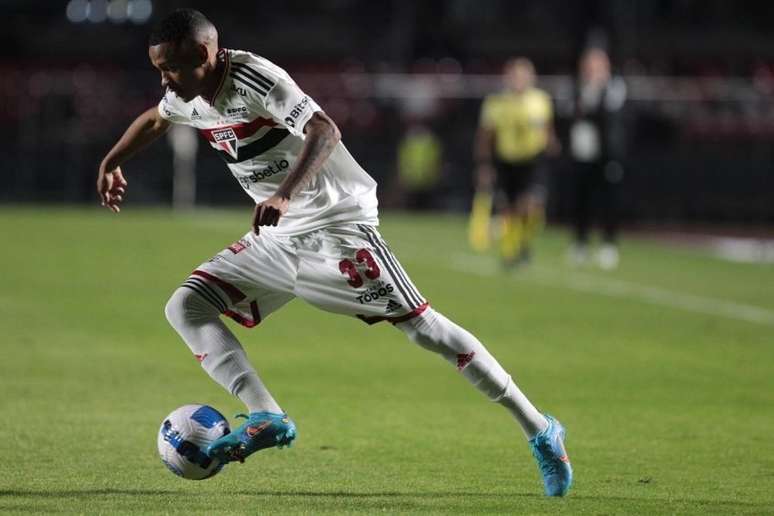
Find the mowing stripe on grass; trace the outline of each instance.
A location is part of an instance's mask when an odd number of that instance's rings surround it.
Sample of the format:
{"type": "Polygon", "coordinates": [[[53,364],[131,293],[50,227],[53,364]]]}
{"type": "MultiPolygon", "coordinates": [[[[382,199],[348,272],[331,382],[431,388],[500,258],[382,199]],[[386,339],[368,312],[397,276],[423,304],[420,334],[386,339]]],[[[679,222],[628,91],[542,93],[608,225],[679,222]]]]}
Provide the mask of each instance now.
{"type": "MultiPolygon", "coordinates": [[[[575,271],[570,272],[538,266],[531,266],[528,270],[507,276],[510,280],[535,283],[549,287],[570,289],[575,291],[633,300],[709,315],[714,315],[742,321],[774,326],[774,311],[759,307],[716,298],[695,295],[626,281],[600,277],[575,271]]],[[[456,254],[447,265],[454,270],[489,277],[502,276],[502,268],[493,260],[487,257],[464,254],[456,254]]]]}

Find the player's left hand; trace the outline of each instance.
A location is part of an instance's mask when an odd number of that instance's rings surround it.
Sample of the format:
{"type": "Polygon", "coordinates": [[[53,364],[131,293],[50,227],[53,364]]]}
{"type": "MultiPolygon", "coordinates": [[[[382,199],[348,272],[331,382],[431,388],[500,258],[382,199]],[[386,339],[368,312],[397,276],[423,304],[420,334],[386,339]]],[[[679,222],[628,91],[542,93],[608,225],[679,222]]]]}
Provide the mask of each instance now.
{"type": "Polygon", "coordinates": [[[277,195],[273,195],[264,201],[256,205],[253,217],[252,226],[255,233],[259,235],[259,226],[277,226],[280,217],[286,213],[288,209],[289,199],[277,195]]]}

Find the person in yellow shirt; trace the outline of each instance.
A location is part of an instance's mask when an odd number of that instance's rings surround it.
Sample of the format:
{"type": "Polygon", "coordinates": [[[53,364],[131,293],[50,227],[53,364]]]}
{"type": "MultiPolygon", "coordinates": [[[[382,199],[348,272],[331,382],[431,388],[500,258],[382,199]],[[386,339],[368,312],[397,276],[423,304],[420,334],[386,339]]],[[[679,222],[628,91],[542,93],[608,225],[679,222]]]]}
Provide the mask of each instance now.
{"type": "Polygon", "coordinates": [[[474,152],[476,164],[476,192],[470,217],[469,240],[474,250],[484,252],[490,247],[490,227],[493,193],[496,188],[502,191],[506,199],[499,250],[502,261],[507,266],[528,262],[530,255],[530,243],[544,222],[544,196],[537,186],[537,176],[544,154],[558,152],[558,145],[553,128],[553,110],[550,95],[535,87],[536,74],[534,66],[530,60],[520,57],[507,61],[504,71],[504,90],[486,97],[482,105],[474,152]]]}

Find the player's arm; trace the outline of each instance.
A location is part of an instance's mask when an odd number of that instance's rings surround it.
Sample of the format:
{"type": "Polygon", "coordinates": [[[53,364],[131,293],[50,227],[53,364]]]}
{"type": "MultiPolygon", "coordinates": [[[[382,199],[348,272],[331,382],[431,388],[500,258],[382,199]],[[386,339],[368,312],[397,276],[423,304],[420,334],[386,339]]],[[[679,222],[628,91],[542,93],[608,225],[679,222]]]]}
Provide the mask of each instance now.
{"type": "Polygon", "coordinates": [[[474,146],[474,160],[476,164],[475,181],[477,189],[485,190],[490,189],[493,183],[495,174],[493,164],[494,130],[481,124],[477,129],[474,146]]]}
{"type": "Polygon", "coordinates": [[[120,211],[120,206],[127,183],[122,174],[120,166],[140,150],[164,134],[169,128],[171,123],[160,116],[157,107],[153,107],[142,114],[134,120],[119,140],[107,154],[100,164],[97,181],[97,190],[100,196],[102,204],[116,213],[120,211]]]}
{"type": "Polygon", "coordinates": [[[287,212],[289,202],[297,192],[307,184],[320,170],[341,138],[340,131],[331,118],[321,111],[316,111],[304,126],[305,139],[303,147],[294,166],[280,185],[274,195],[256,206],[253,219],[253,228],[257,234],[259,226],[271,225],[276,226],[281,216],[287,212]]]}
{"type": "Polygon", "coordinates": [[[550,157],[558,157],[562,151],[562,146],[557,134],[554,119],[554,108],[553,103],[550,97],[546,96],[547,110],[547,122],[545,126],[547,146],[546,149],[546,154],[550,157]]]}
{"type": "Polygon", "coordinates": [[[562,146],[555,129],[555,125],[552,119],[548,124],[546,129],[547,133],[547,141],[546,154],[550,157],[554,158],[559,156],[562,151],[562,146]]]}

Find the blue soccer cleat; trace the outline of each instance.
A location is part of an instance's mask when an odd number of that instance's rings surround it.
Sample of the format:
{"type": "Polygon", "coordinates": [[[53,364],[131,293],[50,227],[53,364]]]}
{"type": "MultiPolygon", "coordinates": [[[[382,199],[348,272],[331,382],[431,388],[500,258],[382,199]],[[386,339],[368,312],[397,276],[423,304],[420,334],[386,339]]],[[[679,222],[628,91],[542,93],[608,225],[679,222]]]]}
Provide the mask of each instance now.
{"type": "Polygon", "coordinates": [[[548,415],[544,415],[550,426],[529,440],[531,450],[538,463],[539,468],[543,478],[545,493],[549,496],[564,496],[570,488],[573,476],[571,464],[564,446],[564,441],[566,433],[564,427],[555,419],[548,415]]]}
{"type": "Polygon", "coordinates": [[[296,436],[296,427],[292,420],[288,418],[287,414],[279,414],[267,412],[253,412],[249,416],[242,414],[236,415],[248,420],[230,433],[215,440],[206,449],[207,455],[224,463],[235,461],[243,462],[250,455],[259,450],[276,446],[280,448],[286,446],[290,447],[296,436]]]}

